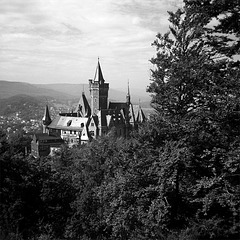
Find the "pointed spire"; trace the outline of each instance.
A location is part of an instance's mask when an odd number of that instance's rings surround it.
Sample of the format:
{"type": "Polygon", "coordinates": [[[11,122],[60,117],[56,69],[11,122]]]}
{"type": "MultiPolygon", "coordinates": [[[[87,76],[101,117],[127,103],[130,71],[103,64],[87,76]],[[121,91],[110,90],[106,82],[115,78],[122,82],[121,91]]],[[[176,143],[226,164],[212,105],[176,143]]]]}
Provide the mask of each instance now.
{"type": "Polygon", "coordinates": [[[94,78],[94,81],[97,81],[101,84],[103,84],[105,80],[104,80],[100,64],[99,59],[98,57],[98,62],[94,78]]]}
{"type": "Polygon", "coordinates": [[[52,121],[50,115],[48,107],[48,105],[46,105],[44,115],[42,119],[43,123],[43,125],[49,125],[51,122],[52,121]]]}
{"type": "Polygon", "coordinates": [[[126,103],[129,104],[131,103],[130,96],[129,83],[129,79],[128,82],[128,89],[126,97],[126,103]]]}

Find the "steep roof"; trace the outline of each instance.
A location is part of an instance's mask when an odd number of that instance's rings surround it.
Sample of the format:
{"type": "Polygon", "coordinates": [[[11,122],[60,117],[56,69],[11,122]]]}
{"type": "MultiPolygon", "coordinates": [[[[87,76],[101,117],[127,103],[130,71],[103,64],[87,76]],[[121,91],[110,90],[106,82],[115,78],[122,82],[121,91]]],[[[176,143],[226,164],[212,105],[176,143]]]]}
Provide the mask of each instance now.
{"type": "Polygon", "coordinates": [[[94,81],[97,81],[101,84],[103,84],[105,81],[103,77],[103,76],[99,60],[98,58],[98,62],[94,78],[94,81]]]}
{"type": "Polygon", "coordinates": [[[87,99],[84,92],[82,92],[82,95],[76,108],[75,112],[79,112],[81,117],[87,117],[91,116],[91,109],[90,107],[87,99]]]}
{"type": "Polygon", "coordinates": [[[145,115],[143,111],[139,105],[139,108],[136,120],[138,123],[141,123],[145,121],[146,119],[145,115]]]}
{"type": "Polygon", "coordinates": [[[134,109],[132,104],[130,104],[129,107],[129,122],[133,125],[134,125],[136,120],[135,121],[135,116],[134,109]]]}
{"type": "Polygon", "coordinates": [[[87,141],[91,138],[90,137],[88,130],[86,126],[84,126],[82,132],[81,137],[81,141],[87,141]]]}
{"type": "Polygon", "coordinates": [[[48,105],[46,105],[45,108],[44,115],[42,119],[44,125],[49,125],[51,122],[52,121],[50,115],[48,107],[48,105]]]}

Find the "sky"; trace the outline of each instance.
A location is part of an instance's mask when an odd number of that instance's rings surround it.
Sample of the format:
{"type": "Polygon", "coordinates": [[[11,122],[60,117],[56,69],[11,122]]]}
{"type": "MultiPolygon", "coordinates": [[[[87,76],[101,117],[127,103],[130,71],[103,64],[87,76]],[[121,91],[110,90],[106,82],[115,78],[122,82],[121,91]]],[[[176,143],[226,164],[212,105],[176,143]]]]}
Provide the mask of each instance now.
{"type": "Polygon", "coordinates": [[[105,81],[110,83],[110,87],[117,88],[127,87],[128,81],[133,88],[146,89],[150,82],[150,71],[151,65],[149,61],[156,51],[151,45],[158,32],[165,33],[168,29],[169,24],[167,11],[173,11],[182,6],[182,0],[0,0],[0,80],[23,82],[42,84],[51,83],[88,83],[88,79],[93,79],[99,57],[105,81]]]}

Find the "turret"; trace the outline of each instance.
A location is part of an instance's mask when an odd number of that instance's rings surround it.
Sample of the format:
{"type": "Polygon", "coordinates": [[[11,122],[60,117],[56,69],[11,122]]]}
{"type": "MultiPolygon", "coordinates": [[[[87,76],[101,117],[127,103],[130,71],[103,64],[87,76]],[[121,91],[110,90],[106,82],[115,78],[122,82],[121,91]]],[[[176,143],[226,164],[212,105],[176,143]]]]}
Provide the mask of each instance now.
{"type": "Polygon", "coordinates": [[[129,81],[128,83],[128,88],[126,98],[126,103],[127,107],[126,112],[126,137],[130,136],[129,135],[129,133],[134,127],[135,129],[135,116],[132,103],[131,102],[130,90],[129,85],[129,81]]]}
{"type": "Polygon", "coordinates": [[[48,105],[46,105],[43,118],[42,117],[43,132],[44,133],[49,133],[47,127],[52,121],[50,115],[48,107],[48,105]]]}

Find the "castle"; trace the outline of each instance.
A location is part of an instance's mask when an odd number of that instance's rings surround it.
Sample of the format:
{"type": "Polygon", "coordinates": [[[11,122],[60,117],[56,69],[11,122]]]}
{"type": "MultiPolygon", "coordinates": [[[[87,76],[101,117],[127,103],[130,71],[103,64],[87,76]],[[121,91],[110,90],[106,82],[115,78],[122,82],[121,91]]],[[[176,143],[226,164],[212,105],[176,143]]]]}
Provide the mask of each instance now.
{"type": "Polygon", "coordinates": [[[114,128],[114,131],[117,137],[128,137],[131,130],[135,129],[139,123],[144,122],[146,118],[140,106],[138,107],[138,111],[134,112],[134,107],[131,102],[129,87],[126,96],[126,100],[123,102],[108,102],[109,83],[105,82],[99,60],[98,61],[94,79],[89,79],[90,101],[90,105],[83,91],[83,93],[75,110],[75,111],[65,113],[61,113],[56,117],[52,121],[47,104],[45,109],[44,116],[42,120],[43,128],[43,133],[34,135],[32,143],[32,155],[35,157],[46,156],[54,149],[58,148],[63,142],[67,143],[70,147],[76,145],[85,143],[102,135],[107,134],[110,130],[114,128]]]}

